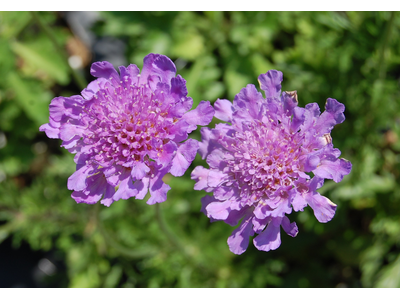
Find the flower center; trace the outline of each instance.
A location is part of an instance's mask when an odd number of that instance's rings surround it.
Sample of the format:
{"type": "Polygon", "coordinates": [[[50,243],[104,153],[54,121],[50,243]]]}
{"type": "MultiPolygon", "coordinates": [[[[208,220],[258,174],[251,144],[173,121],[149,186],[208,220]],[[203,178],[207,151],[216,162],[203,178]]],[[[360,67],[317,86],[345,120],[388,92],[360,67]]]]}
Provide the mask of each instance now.
{"type": "Polygon", "coordinates": [[[228,162],[228,167],[230,172],[235,179],[236,185],[241,191],[241,197],[247,199],[257,200],[268,198],[277,193],[285,193],[292,187],[293,181],[297,178],[296,169],[296,162],[301,151],[300,139],[298,133],[288,133],[280,123],[276,124],[272,123],[254,123],[245,125],[248,127],[244,130],[236,131],[235,136],[237,142],[233,160],[228,162]]]}
{"type": "Polygon", "coordinates": [[[155,159],[160,151],[162,151],[163,146],[168,140],[169,129],[173,123],[171,118],[165,118],[168,112],[169,107],[162,107],[164,93],[154,94],[148,85],[138,85],[127,85],[114,88],[107,87],[98,91],[86,108],[88,117],[88,129],[83,139],[84,143],[91,146],[90,150],[94,160],[97,162],[108,165],[113,163],[129,167],[136,161],[148,161],[148,159],[155,159]]]}

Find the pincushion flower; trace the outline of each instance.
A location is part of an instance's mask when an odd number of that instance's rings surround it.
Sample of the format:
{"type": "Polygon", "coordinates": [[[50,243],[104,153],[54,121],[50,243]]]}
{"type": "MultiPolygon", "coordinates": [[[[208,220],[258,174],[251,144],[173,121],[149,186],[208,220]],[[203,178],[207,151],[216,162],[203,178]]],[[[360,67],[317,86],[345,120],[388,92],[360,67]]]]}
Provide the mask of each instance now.
{"type": "Polygon", "coordinates": [[[144,65],[141,73],[136,65],[119,66],[120,75],[109,62],[96,62],[91,67],[91,74],[98,78],[90,83],[82,92],[82,96],[58,97],[51,100],[49,123],[42,125],[39,131],[44,131],[49,138],[58,138],[63,141],[61,146],[76,154],[74,160],[77,165],[76,170],[68,180],[68,189],[73,190],[72,197],[79,203],[93,204],[101,200],[102,204],[109,206],[115,201],[132,197],[143,200],[149,189],[151,196],[146,203],[151,204],[165,201],[169,186],[161,180],[167,172],[175,176],[182,176],[195,157],[198,147],[198,141],[188,138],[189,133],[196,129],[198,125],[208,125],[215,112],[209,102],[202,101],[196,109],[189,111],[194,101],[187,94],[186,81],[179,75],[175,76],[176,70],[174,63],[167,57],[159,54],[149,54],[144,59],[144,65]]]}
{"type": "Polygon", "coordinates": [[[344,105],[328,97],[324,111],[321,115],[317,103],[308,104],[305,108],[298,107],[297,92],[281,92],[282,73],[274,69],[258,77],[261,89],[265,92],[265,99],[252,83],[242,89],[235,97],[233,102],[219,99],[214,104],[216,118],[229,123],[216,124],[215,129],[201,128],[202,140],[199,151],[209,165],[209,169],[199,166],[192,171],[192,179],[196,180],[195,189],[212,192],[212,196],[208,195],[202,198],[202,210],[212,221],[221,220],[232,226],[241,222],[228,239],[229,249],[236,254],[241,254],[247,249],[250,236],[257,234],[253,241],[256,248],[263,251],[275,250],[281,245],[280,226],[289,235],[293,237],[297,235],[298,229],[294,221],[292,224],[287,216],[292,210],[301,211],[308,205],[312,208],[318,221],[324,223],[330,221],[335,213],[336,205],[316,191],[323,185],[325,179],[332,179],[339,183],[351,170],[351,162],[339,157],[341,152],[333,147],[330,132],[335,125],[344,122],[344,105]]]}

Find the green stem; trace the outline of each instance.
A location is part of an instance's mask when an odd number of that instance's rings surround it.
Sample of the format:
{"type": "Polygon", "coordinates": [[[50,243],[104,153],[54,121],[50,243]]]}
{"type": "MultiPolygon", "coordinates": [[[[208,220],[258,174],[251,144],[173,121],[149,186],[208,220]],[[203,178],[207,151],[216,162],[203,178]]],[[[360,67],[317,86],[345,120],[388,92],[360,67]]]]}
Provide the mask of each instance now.
{"type": "Polygon", "coordinates": [[[112,247],[116,250],[122,255],[128,257],[136,259],[143,258],[155,255],[156,251],[153,249],[133,250],[120,244],[117,240],[112,237],[104,227],[99,217],[99,209],[100,205],[96,203],[95,207],[96,221],[97,227],[100,233],[103,237],[107,244],[112,247]]]}
{"type": "MultiPolygon", "coordinates": [[[[31,14],[34,20],[40,27],[48,37],[51,41],[58,52],[62,54],[68,62],[68,59],[68,55],[64,48],[58,42],[54,33],[50,27],[42,21],[41,17],[40,16],[37,12],[31,10],[31,14]]],[[[87,87],[87,83],[83,75],[73,68],[71,67],[69,63],[67,62],[68,67],[75,81],[79,87],[79,88],[83,90],[87,87]]]]}
{"type": "Polygon", "coordinates": [[[181,242],[178,238],[170,229],[166,223],[162,215],[159,202],[155,204],[156,214],[156,218],[158,223],[161,230],[165,235],[173,246],[178,250],[180,250],[185,254],[187,254],[185,248],[181,242]]]}
{"type": "Polygon", "coordinates": [[[390,34],[393,26],[394,20],[395,12],[392,11],[390,17],[389,21],[388,21],[383,40],[379,55],[378,68],[379,79],[384,79],[386,75],[386,71],[385,56],[387,46],[390,38],[390,34]]]}

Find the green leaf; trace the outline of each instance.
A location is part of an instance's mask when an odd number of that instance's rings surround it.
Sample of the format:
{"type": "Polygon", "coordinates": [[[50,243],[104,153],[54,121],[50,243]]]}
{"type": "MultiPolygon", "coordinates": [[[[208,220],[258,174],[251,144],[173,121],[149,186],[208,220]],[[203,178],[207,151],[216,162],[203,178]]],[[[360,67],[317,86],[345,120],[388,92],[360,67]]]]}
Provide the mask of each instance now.
{"type": "Polygon", "coordinates": [[[377,281],[375,285],[375,287],[380,288],[400,288],[400,254],[397,259],[394,262],[383,268],[377,281]]]}
{"type": "Polygon", "coordinates": [[[51,44],[47,41],[47,47],[43,47],[38,49],[33,45],[29,44],[25,44],[18,42],[13,42],[11,46],[14,52],[27,62],[33,66],[39,71],[45,72],[49,76],[54,79],[59,83],[64,85],[69,82],[68,69],[66,62],[60,59],[59,55],[53,48],[51,44]],[[53,51],[46,50],[46,48],[51,50],[53,51]]]}
{"type": "Polygon", "coordinates": [[[15,99],[18,104],[23,110],[26,114],[31,120],[35,121],[38,126],[48,122],[48,118],[49,114],[48,110],[48,106],[53,96],[50,91],[43,89],[40,84],[37,83],[37,81],[22,79],[16,72],[12,72],[8,74],[6,80],[8,85],[12,90],[15,95],[15,99]]]}

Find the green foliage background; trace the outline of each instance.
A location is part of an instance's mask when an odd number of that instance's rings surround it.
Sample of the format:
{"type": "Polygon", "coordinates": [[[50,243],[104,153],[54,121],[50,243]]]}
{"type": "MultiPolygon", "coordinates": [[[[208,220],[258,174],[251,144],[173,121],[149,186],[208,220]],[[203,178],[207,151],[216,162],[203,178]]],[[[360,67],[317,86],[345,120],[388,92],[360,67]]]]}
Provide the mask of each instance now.
{"type": "MultiPolygon", "coordinates": [[[[144,56],[151,52],[167,55],[177,63],[178,71],[187,81],[188,91],[196,106],[201,100],[231,99],[249,82],[258,86],[257,76],[271,69],[281,70],[284,75],[282,90],[297,90],[301,107],[311,102],[317,102],[322,110],[328,96],[346,104],[346,122],[335,127],[332,133],[334,146],[342,151],[342,156],[353,163],[353,171],[339,184],[327,180],[320,192],[338,205],[335,217],[327,224],[318,223],[311,209],[291,214],[291,219],[297,222],[300,232],[295,239],[282,233],[282,246],[273,252],[258,252],[250,242],[248,250],[239,257],[229,251],[226,241],[233,228],[221,221],[210,224],[208,218],[200,212],[202,192],[194,191],[190,173],[195,165],[204,164],[199,155],[183,177],[166,176],[163,180],[171,186],[167,201],[159,205],[160,211],[140,200],[120,200],[110,206],[76,204],[67,188],[67,178],[76,170],[72,155],[59,146],[61,141],[48,139],[37,127],[48,122],[48,105],[53,97],[80,94],[79,75],[92,80],[89,71],[90,65],[74,74],[68,64],[65,45],[73,35],[60,14],[51,12],[38,13],[36,19],[30,12],[0,12],[0,242],[11,236],[15,248],[24,240],[35,250],[53,250],[65,259],[67,279],[55,284],[66,287],[400,287],[400,97],[400,14],[395,12],[101,12],[101,19],[91,28],[97,37],[111,36],[125,41],[126,60],[141,67],[144,56]],[[168,235],[168,228],[178,237],[178,241],[168,235]]],[[[200,140],[200,133],[196,131],[190,137],[200,140]]]]}

